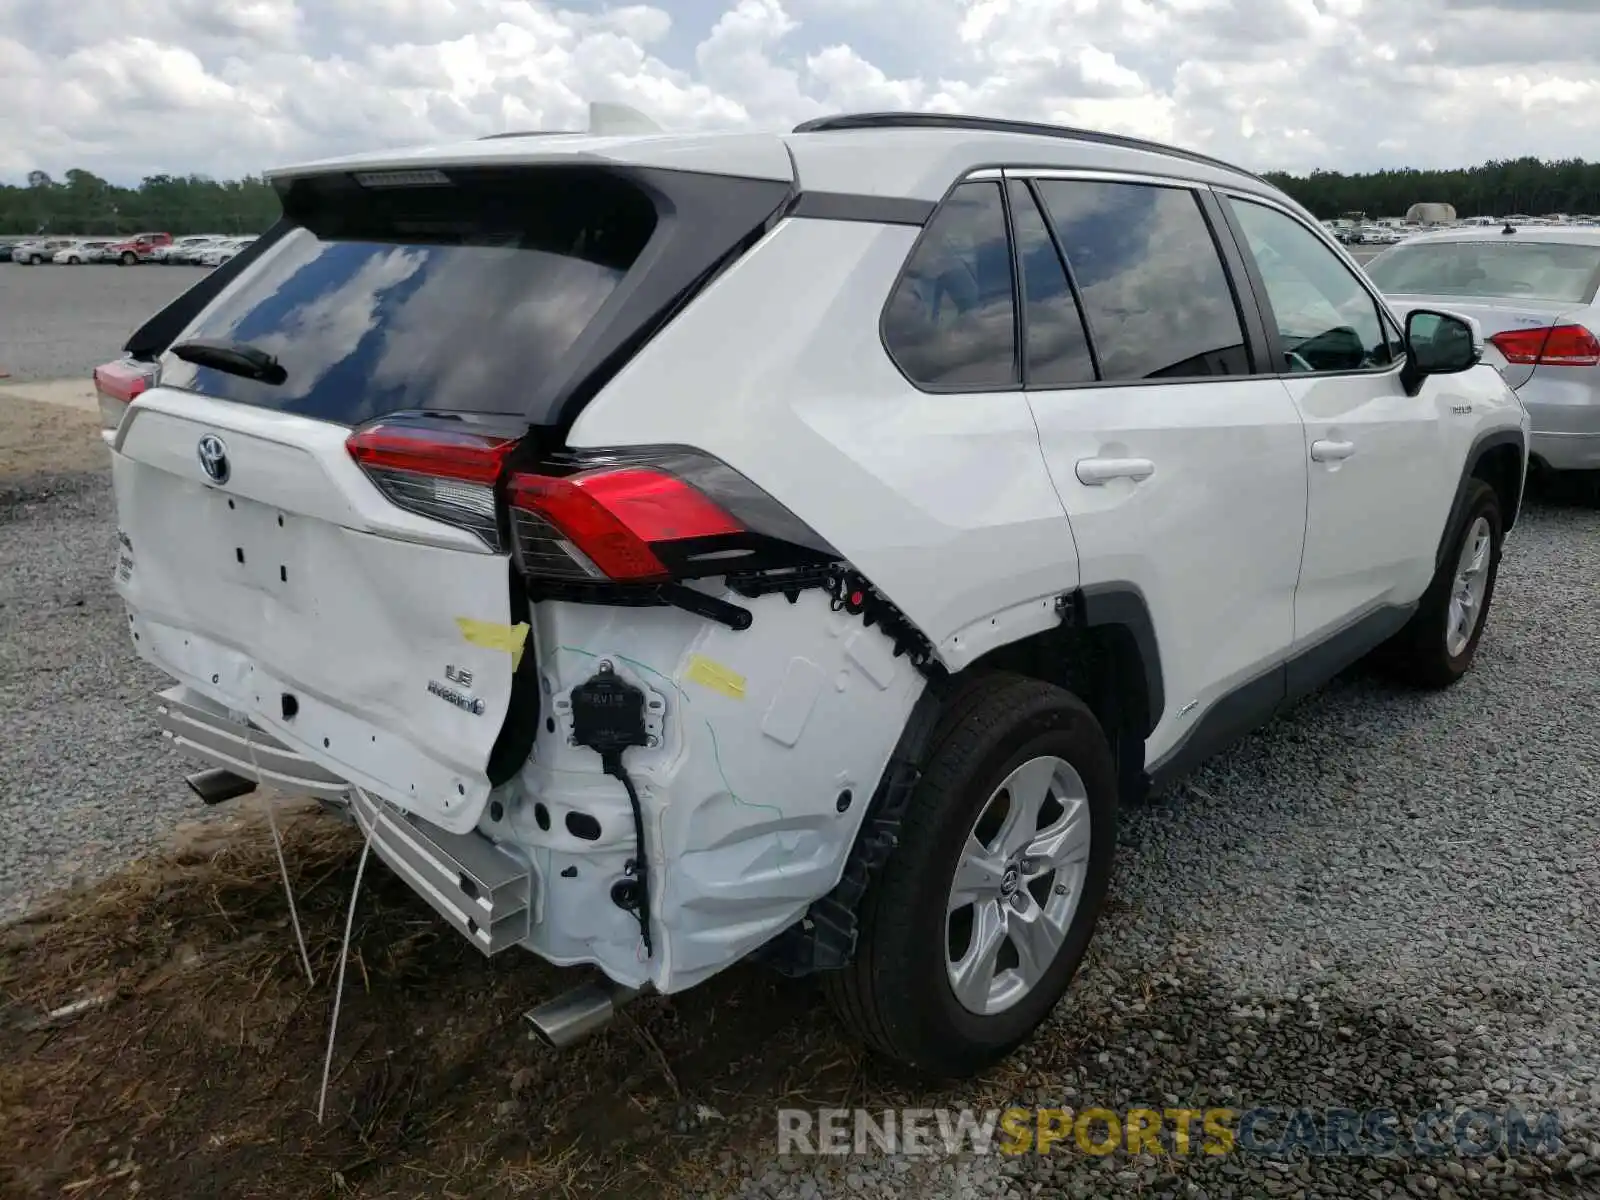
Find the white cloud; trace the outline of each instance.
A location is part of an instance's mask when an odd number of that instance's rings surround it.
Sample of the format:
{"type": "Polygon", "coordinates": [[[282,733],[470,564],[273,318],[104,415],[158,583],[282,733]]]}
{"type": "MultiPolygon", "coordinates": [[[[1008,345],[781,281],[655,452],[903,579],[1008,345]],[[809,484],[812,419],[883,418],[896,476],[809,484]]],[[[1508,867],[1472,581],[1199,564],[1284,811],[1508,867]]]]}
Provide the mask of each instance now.
{"type": "Polygon", "coordinates": [[[1363,0],[684,0],[610,6],[599,0],[14,0],[0,6],[0,179],[79,166],[124,182],[158,172],[232,176],[302,159],[521,128],[580,126],[590,99],[630,102],[671,128],[784,127],[827,111],[917,107],[1084,124],[1178,141],[1260,169],[1457,165],[1528,154],[1562,158],[1586,153],[1600,135],[1593,62],[1600,49],[1600,5],[1560,0],[1413,0],[1404,6],[1363,0]]]}

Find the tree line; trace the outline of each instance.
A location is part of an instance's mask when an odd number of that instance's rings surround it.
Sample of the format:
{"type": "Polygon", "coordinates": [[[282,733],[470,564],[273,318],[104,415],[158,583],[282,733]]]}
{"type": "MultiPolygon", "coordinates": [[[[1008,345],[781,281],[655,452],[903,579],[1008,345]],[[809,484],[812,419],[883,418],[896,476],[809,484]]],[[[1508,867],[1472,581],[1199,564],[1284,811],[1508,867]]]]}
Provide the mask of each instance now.
{"type": "Polygon", "coordinates": [[[42,171],[30,172],[23,186],[0,184],[0,235],[62,234],[115,235],[157,230],[177,235],[194,233],[249,234],[264,232],[280,215],[276,193],[259,177],[220,182],[203,176],[152,175],[135,187],[118,186],[82,169],[72,169],[59,181],[42,171]]]}
{"type": "MultiPolygon", "coordinates": [[[[145,230],[185,233],[260,233],[280,215],[276,193],[260,177],[220,182],[201,175],[152,175],[133,188],[115,185],[85,170],[72,169],[59,181],[42,171],[30,172],[24,185],[0,185],[0,234],[127,234],[145,230]]],[[[1453,205],[1460,217],[1551,214],[1600,214],[1600,163],[1574,159],[1548,161],[1527,157],[1453,170],[1400,169],[1361,174],[1316,170],[1307,175],[1268,172],[1266,177],[1323,219],[1359,211],[1374,217],[1403,215],[1416,202],[1441,202],[1453,205]]]]}
{"type": "Polygon", "coordinates": [[[1303,176],[1269,172],[1266,177],[1323,220],[1352,212],[1362,212],[1373,218],[1403,216],[1413,204],[1437,202],[1453,205],[1459,217],[1566,214],[1600,214],[1600,162],[1591,163],[1577,158],[1554,161],[1526,158],[1490,161],[1476,167],[1450,170],[1399,169],[1358,175],[1319,170],[1303,176]]]}

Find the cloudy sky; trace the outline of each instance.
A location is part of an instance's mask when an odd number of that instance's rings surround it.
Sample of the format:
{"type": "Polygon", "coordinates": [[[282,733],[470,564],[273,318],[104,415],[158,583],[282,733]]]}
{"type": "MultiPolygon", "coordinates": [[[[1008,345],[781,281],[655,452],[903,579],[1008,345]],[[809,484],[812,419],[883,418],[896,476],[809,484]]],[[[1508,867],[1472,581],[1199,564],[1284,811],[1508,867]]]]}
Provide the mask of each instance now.
{"type": "Polygon", "coordinates": [[[783,127],[826,111],[925,108],[1058,121],[1137,133],[1208,150],[1256,169],[1360,169],[1399,165],[1466,165],[1505,155],[1592,156],[1600,128],[1600,0],[662,0],[646,5],[588,0],[0,0],[0,179],[19,182],[28,170],[82,167],[124,183],[158,171],[232,176],[329,154],[524,128],[582,128],[588,100],[615,100],[642,108],[668,128],[783,127]]]}

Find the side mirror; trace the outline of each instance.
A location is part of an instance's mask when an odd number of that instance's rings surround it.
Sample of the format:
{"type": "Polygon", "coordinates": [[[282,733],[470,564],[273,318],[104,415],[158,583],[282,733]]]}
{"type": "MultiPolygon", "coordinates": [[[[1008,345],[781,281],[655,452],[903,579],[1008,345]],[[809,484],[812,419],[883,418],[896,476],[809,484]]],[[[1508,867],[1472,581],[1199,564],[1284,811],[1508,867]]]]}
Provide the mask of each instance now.
{"type": "Polygon", "coordinates": [[[1479,324],[1470,318],[1438,311],[1417,309],[1409,313],[1404,324],[1408,356],[1401,376],[1407,392],[1414,396],[1427,376],[1459,373],[1469,370],[1481,361],[1484,351],[1484,341],[1479,324]]]}

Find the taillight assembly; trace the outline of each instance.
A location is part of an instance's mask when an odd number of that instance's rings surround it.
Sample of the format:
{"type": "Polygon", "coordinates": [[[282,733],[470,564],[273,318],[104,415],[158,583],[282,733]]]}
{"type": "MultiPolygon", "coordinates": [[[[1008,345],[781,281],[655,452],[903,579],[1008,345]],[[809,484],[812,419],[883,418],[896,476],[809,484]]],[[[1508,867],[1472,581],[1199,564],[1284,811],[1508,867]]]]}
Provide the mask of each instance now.
{"type": "MultiPolygon", "coordinates": [[[[656,585],[680,604],[695,605],[702,593],[663,586],[698,578],[768,579],[837,562],[840,553],[775,498],[722,461],[692,448],[662,446],[613,451],[583,451],[511,473],[506,490],[515,560],[531,584],[582,596],[594,585],[656,585]]],[[[615,586],[600,588],[602,594],[617,595],[615,586]]]]}
{"type": "Polygon", "coordinates": [[[585,598],[627,601],[627,596],[672,592],[672,603],[701,604],[698,593],[664,587],[688,579],[804,569],[837,561],[838,552],[766,492],[717,459],[690,448],[659,447],[613,452],[563,452],[556,459],[532,461],[520,434],[481,417],[461,423],[403,413],[356,430],[345,440],[348,452],[375,486],[397,507],[471,531],[493,552],[508,550],[528,584],[585,598]]]}
{"type": "Polygon", "coordinates": [[[93,379],[104,430],[114,431],[119,427],[130,403],[139,395],[157,385],[160,375],[159,364],[124,358],[94,368],[93,379]]]}
{"type": "Polygon", "coordinates": [[[503,549],[497,509],[497,486],[507,461],[518,444],[516,438],[500,434],[453,428],[442,422],[432,424],[385,421],[356,430],[346,441],[347,450],[372,482],[396,507],[470,531],[497,553],[503,549]]]}
{"type": "Polygon", "coordinates": [[[571,581],[666,582],[675,576],[659,552],[677,545],[747,533],[743,524],[691,485],[660,470],[637,465],[581,471],[564,477],[520,472],[510,477],[508,492],[518,562],[528,574],[571,581]]]}
{"type": "Polygon", "coordinates": [[[1551,327],[1507,330],[1496,334],[1488,339],[1510,364],[1524,365],[1591,367],[1600,365],[1600,340],[1585,326],[1568,324],[1551,327]]]}

